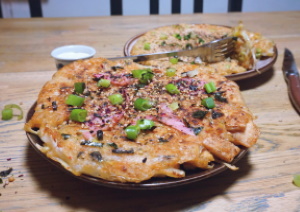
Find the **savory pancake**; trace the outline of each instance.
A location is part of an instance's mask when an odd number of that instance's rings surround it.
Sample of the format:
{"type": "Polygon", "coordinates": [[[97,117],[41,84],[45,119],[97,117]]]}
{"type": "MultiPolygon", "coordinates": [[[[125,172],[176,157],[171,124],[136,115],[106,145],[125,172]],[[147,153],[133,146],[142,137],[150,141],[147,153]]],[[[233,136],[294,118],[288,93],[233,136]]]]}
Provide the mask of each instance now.
{"type": "MultiPolygon", "coordinates": [[[[204,62],[198,57],[179,57],[178,64],[180,65],[192,63],[199,67],[204,73],[217,73],[224,76],[232,74],[241,73],[251,69],[256,69],[256,65],[259,60],[267,57],[271,57],[275,54],[274,49],[274,42],[266,38],[259,33],[255,33],[244,29],[242,22],[237,26],[232,28],[230,27],[205,24],[179,24],[160,27],[150,30],[139,37],[133,46],[130,52],[130,55],[148,54],[153,53],[174,51],[194,48],[209,42],[226,37],[232,36],[237,38],[235,45],[235,49],[232,55],[223,61],[215,63],[208,63],[204,62]]],[[[142,64],[154,66],[158,68],[165,68],[174,66],[173,62],[168,59],[170,58],[161,58],[163,59],[150,60],[141,62],[142,64]]]]}
{"type": "Polygon", "coordinates": [[[197,68],[192,71],[187,71],[193,67],[179,66],[174,69],[162,69],[140,65],[129,60],[111,61],[101,58],[94,58],[75,62],[64,67],[56,72],[51,80],[44,85],[38,97],[34,113],[30,120],[25,124],[25,131],[38,135],[43,142],[42,146],[36,145],[46,156],[59,163],[66,169],[75,175],[85,174],[110,181],[138,183],[153,177],[169,177],[180,178],[185,176],[185,171],[183,167],[208,169],[213,167],[213,161],[220,160],[230,163],[240,151],[241,146],[250,147],[256,143],[260,132],[253,121],[253,116],[246,106],[236,83],[216,74],[204,74],[197,68]]]}

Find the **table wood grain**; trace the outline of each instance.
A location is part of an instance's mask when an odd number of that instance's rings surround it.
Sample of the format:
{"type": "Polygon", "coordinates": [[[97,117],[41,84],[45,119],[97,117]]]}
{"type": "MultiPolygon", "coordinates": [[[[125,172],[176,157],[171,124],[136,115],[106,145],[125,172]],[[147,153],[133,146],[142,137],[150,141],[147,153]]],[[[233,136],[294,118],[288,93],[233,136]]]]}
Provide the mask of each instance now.
{"type": "Polygon", "coordinates": [[[15,180],[7,184],[8,178],[3,178],[3,184],[0,184],[0,212],[13,211],[167,211],[300,211],[300,188],[292,184],[293,174],[300,174],[300,117],[291,104],[281,69],[284,47],[289,48],[295,55],[298,66],[300,65],[300,11],[293,12],[205,14],[183,15],[122,16],[81,18],[43,18],[21,19],[0,19],[0,110],[7,104],[19,104],[26,113],[35,101],[42,86],[55,72],[55,64],[49,53],[56,47],[69,44],[83,44],[93,46],[97,52],[96,57],[107,57],[122,56],[124,43],[133,36],[155,27],[179,23],[205,23],[235,26],[242,20],[248,30],[259,32],[275,41],[278,49],[278,58],[272,69],[256,77],[238,82],[245,100],[250,109],[257,118],[256,122],[262,132],[257,143],[237,165],[241,168],[237,171],[226,171],[211,178],[192,184],[164,190],[144,191],[121,190],[103,187],[81,181],[61,171],[44,159],[30,146],[23,128],[25,120],[0,121],[0,171],[13,167],[12,174],[15,180]]]}

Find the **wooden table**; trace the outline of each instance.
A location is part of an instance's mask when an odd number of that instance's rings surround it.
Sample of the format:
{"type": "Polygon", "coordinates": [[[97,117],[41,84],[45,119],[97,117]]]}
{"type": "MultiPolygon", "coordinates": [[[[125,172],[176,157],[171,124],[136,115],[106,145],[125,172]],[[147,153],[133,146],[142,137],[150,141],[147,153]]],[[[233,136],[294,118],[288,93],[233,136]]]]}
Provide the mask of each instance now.
{"type": "Polygon", "coordinates": [[[260,32],[275,41],[279,52],[277,61],[272,69],[257,77],[239,82],[245,101],[257,118],[256,122],[260,128],[261,134],[257,144],[250,151],[237,165],[241,168],[237,172],[227,171],[208,179],[188,185],[170,189],[150,191],[127,191],[98,186],[78,180],[58,169],[40,156],[29,144],[23,128],[24,120],[0,121],[0,171],[12,167],[15,181],[7,184],[7,178],[3,179],[4,183],[0,185],[0,211],[137,211],[300,211],[300,189],[292,184],[293,174],[300,174],[300,119],[289,101],[285,82],[281,71],[284,47],[288,47],[295,55],[300,66],[300,12],[274,12],[272,13],[245,13],[178,15],[115,17],[66,18],[0,19],[0,110],[7,104],[15,103],[20,105],[26,113],[35,101],[39,91],[45,82],[49,80],[56,69],[54,61],[50,56],[51,50],[58,46],[70,44],[83,44],[93,46],[97,51],[96,57],[105,57],[122,56],[124,43],[131,37],[154,27],[178,23],[208,23],[234,26],[241,20],[249,30],[260,32]]]}

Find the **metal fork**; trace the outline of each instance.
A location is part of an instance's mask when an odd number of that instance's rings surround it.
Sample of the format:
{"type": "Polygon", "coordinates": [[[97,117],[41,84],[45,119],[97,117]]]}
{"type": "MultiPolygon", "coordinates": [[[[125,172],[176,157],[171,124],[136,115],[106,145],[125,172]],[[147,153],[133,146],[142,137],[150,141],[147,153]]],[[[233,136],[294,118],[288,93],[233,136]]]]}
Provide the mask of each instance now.
{"type": "Polygon", "coordinates": [[[135,62],[149,60],[157,59],[165,57],[178,57],[183,56],[196,57],[200,57],[202,61],[207,62],[216,62],[224,60],[227,57],[231,54],[234,49],[234,41],[237,39],[234,37],[227,37],[221,39],[215,40],[195,48],[184,50],[165,52],[155,53],[149,54],[137,55],[121,57],[107,58],[110,60],[127,59],[131,59],[135,62]]]}

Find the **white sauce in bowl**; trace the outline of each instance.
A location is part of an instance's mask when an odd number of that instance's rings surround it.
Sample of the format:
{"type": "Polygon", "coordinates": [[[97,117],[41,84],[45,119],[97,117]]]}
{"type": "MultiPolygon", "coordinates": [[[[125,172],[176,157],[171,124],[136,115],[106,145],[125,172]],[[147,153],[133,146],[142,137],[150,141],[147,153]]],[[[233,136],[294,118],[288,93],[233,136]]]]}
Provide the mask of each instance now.
{"type": "Polygon", "coordinates": [[[87,53],[79,52],[66,52],[62,53],[61,52],[58,56],[57,54],[57,58],[62,59],[73,59],[75,60],[88,57],[91,56],[87,53]]]}

